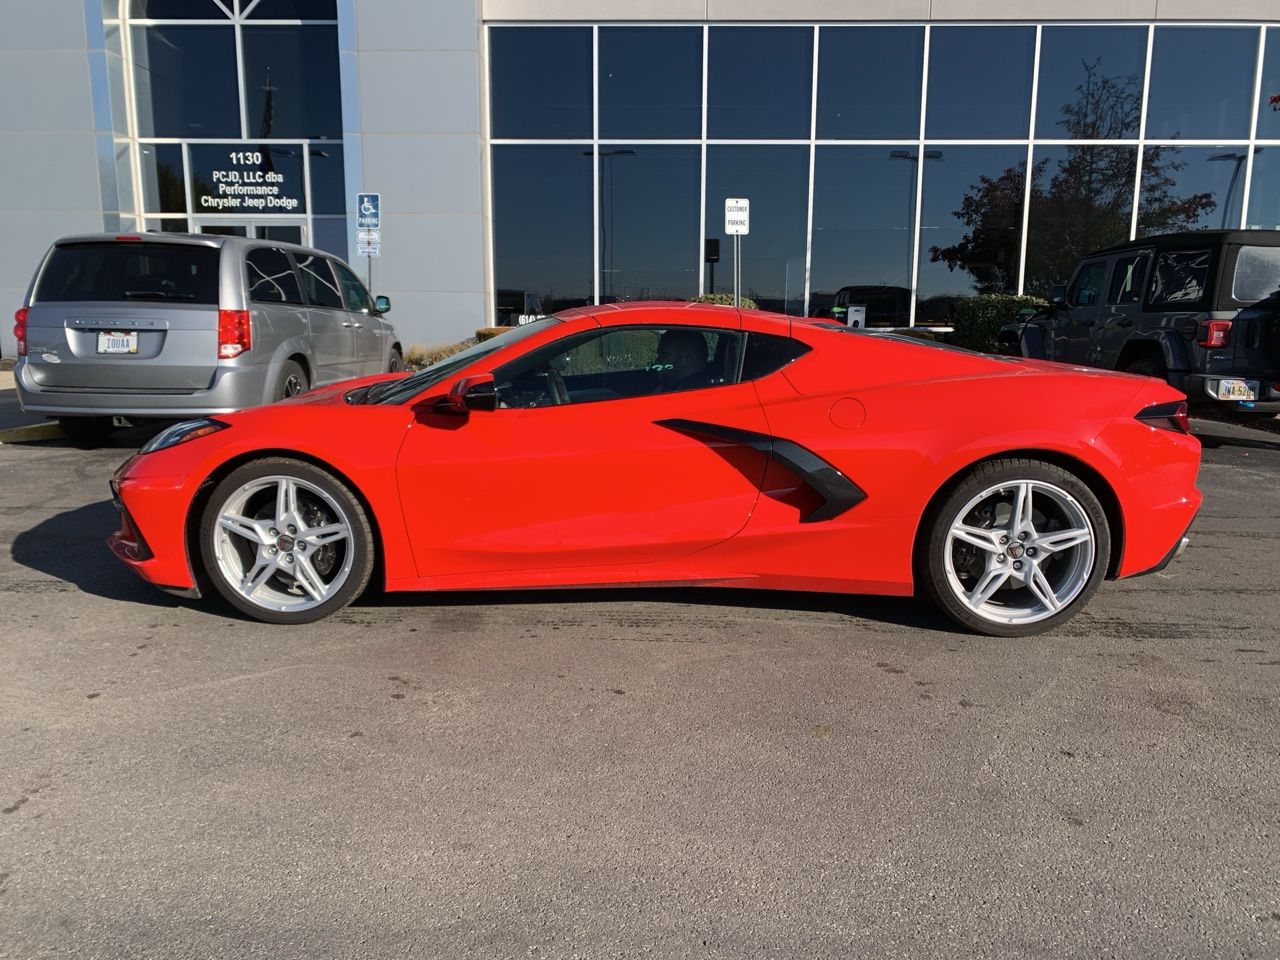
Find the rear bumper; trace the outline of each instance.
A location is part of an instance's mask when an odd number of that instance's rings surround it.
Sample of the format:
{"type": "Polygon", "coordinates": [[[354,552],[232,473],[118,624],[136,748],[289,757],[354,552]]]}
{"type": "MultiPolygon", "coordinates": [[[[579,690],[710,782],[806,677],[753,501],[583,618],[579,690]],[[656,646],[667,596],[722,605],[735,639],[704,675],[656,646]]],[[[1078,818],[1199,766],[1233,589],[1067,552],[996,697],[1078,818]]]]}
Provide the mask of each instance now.
{"type": "Polygon", "coordinates": [[[250,364],[218,367],[211,388],[187,392],[131,392],[127,384],[117,390],[101,391],[40,386],[31,375],[28,362],[24,358],[13,370],[18,401],[24,412],[52,417],[67,416],[115,416],[166,419],[232,412],[265,403],[267,372],[266,364],[250,364]]]}
{"type": "Polygon", "coordinates": [[[1233,372],[1213,375],[1187,374],[1179,388],[1186,393],[1190,403],[1197,405],[1210,405],[1216,408],[1261,413],[1280,413],[1280,376],[1275,373],[1241,372],[1233,372]],[[1233,379],[1258,381],[1260,387],[1257,401],[1239,401],[1219,400],[1209,390],[1209,381],[1233,379]]]}

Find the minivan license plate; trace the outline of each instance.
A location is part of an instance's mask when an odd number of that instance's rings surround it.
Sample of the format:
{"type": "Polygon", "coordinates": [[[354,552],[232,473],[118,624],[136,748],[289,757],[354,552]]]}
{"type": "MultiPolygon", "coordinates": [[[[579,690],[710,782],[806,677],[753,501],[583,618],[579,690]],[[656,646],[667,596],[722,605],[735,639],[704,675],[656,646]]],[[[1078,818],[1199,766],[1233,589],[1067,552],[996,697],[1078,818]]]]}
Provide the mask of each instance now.
{"type": "Polygon", "coordinates": [[[138,334],[134,332],[125,333],[115,332],[99,332],[97,342],[97,354],[136,354],[138,350],[138,334]]]}

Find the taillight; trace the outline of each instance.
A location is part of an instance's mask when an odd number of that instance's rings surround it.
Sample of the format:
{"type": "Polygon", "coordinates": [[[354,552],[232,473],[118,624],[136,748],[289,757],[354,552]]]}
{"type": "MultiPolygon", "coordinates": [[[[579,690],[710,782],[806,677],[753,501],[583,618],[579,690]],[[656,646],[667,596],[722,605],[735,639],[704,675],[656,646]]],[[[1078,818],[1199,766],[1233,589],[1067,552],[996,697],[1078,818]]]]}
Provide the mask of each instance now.
{"type": "Polygon", "coordinates": [[[15,322],[14,327],[14,335],[17,342],[17,356],[27,356],[27,325],[29,309],[24,306],[16,311],[14,317],[15,322]]]}
{"type": "Polygon", "coordinates": [[[1229,345],[1232,322],[1228,320],[1210,320],[1201,323],[1197,342],[1203,347],[1210,348],[1220,348],[1229,345]]]}
{"type": "Polygon", "coordinates": [[[1136,414],[1136,419],[1153,427],[1187,434],[1191,433],[1188,415],[1188,405],[1186,401],[1171,402],[1153,405],[1145,408],[1136,414]]]}
{"type": "Polygon", "coordinates": [[[218,359],[232,359],[251,349],[251,328],[249,310],[227,310],[219,310],[218,319],[218,359]]]}

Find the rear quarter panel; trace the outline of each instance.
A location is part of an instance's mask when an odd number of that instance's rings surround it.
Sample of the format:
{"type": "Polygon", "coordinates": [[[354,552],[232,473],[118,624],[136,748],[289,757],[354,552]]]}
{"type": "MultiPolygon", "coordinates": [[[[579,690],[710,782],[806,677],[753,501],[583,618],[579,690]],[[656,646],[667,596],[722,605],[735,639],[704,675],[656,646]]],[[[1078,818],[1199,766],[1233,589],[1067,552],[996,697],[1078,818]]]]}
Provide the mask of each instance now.
{"type": "MultiPolygon", "coordinates": [[[[816,576],[848,578],[851,588],[903,593],[912,589],[912,554],[920,520],[936,493],[971,464],[1012,451],[1043,451],[1080,461],[1106,480],[1125,515],[1148,508],[1152,500],[1181,501],[1194,484],[1199,444],[1187,437],[1151,438],[1158,432],[1131,419],[1139,406],[1181,396],[1157,381],[1045,363],[1005,360],[868,337],[797,327],[797,336],[810,342],[815,351],[757,385],[773,434],[800,442],[832,463],[867,493],[867,499],[844,515],[822,524],[798,525],[785,483],[767,494],[747,530],[747,549],[754,539],[764,553],[785,557],[793,570],[816,576]]],[[[1121,561],[1122,572],[1134,572],[1134,564],[1121,561]]]]}

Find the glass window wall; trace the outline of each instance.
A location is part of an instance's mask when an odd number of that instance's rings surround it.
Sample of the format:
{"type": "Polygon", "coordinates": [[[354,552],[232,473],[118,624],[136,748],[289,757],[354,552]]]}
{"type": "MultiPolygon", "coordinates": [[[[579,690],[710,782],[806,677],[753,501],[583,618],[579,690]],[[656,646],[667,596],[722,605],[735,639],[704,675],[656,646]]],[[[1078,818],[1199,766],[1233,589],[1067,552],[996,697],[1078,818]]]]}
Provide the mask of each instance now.
{"type": "Polygon", "coordinates": [[[743,292],[770,309],[827,316],[860,305],[869,323],[946,323],[953,298],[984,292],[1047,294],[1087,253],[1140,234],[1197,228],[1278,225],[1280,218],[1280,27],[1155,24],[1024,25],[621,25],[489,28],[492,135],[496,140],[565,141],[559,175],[534,162],[525,193],[567,176],[569,195],[516,200],[520,214],[503,211],[501,197],[518,189],[522,175],[506,141],[493,144],[495,251],[500,316],[531,312],[529,298],[568,303],[729,292],[732,281],[732,241],[721,232],[725,197],[751,199],[751,232],[743,241],[743,292]],[[535,208],[565,221],[546,230],[520,228],[535,208]],[[703,241],[720,240],[719,262],[710,267],[703,257],[703,241]],[[1264,32],[1269,40],[1259,86],[1254,65],[1264,32]]]}
{"type": "Polygon", "coordinates": [[[601,27],[599,39],[600,136],[607,139],[630,138],[700,138],[701,132],[702,69],[702,32],[699,28],[601,27]]]}
{"type": "Polygon", "coordinates": [[[592,152],[575,145],[537,146],[499,145],[492,148],[493,233],[495,284],[499,321],[516,322],[516,317],[543,314],[593,302],[593,249],[592,152]]]}
{"type": "Polygon", "coordinates": [[[1146,138],[1151,139],[1206,139],[1248,137],[1258,40],[1258,28],[1159,26],[1155,31],[1147,109],[1146,138]]]}

